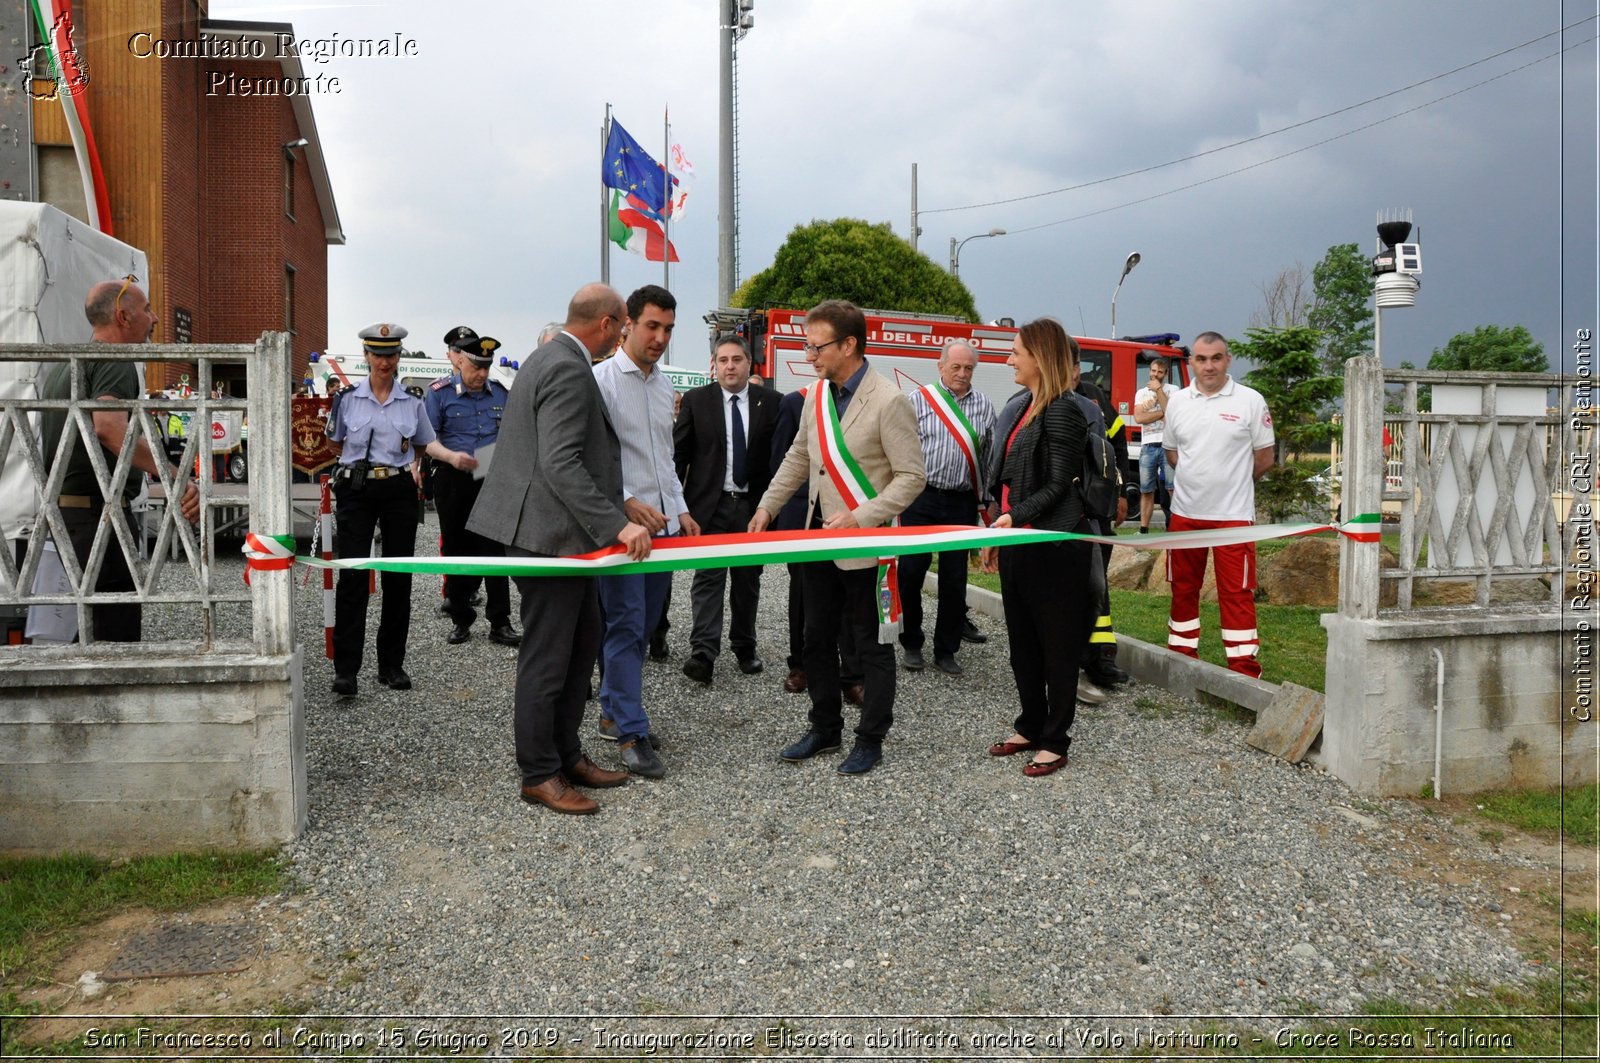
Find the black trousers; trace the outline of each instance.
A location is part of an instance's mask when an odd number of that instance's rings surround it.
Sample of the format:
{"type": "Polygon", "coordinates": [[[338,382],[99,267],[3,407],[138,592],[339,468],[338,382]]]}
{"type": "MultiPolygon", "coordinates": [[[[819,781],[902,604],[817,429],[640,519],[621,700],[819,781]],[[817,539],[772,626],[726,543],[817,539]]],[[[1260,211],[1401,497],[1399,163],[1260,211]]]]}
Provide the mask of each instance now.
{"type": "MultiPolygon", "coordinates": [[[[139,642],[142,638],[142,612],[139,604],[94,605],[90,611],[93,642],[139,642]]],[[[102,503],[96,503],[90,508],[62,508],[60,512],[67,528],[70,544],[81,569],[86,565],[93,541],[102,520],[109,522],[102,503]]],[[[93,589],[102,592],[130,592],[136,589],[127,558],[113,530],[107,528],[109,540],[99,574],[93,589]]],[[[142,533],[142,525],[133,522],[131,514],[124,505],[123,514],[136,538],[142,533]]],[[[80,633],[79,642],[88,642],[80,633]]]]}
{"type": "MultiPolygon", "coordinates": [[[[701,569],[694,572],[691,584],[692,624],[691,647],[694,652],[714,661],[720,653],[723,626],[725,589],[731,582],[729,642],[737,658],[744,660],[754,656],[756,651],[756,623],[762,566],[741,566],[730,569],[701,569]]],[[[706,535],[744,532],[749,525],[753,504],[748,495],[737,497],[724,491],[711,519],[701,530],[706,535]]]]}
{"type": "MultiPolygon", "coordinates": [[[[592,577],[516,577],[524,636],[518,655],[514,702],[514,730],[516,757],[523,786],[540,784],[564,768],[573,767],[583,755],[579,735],[589,683],[600,648],[602,633],[597,580],[592,577]]],[[[512,557],[536,556],[511,545],[505,552],[512,557]]]]}
{"type": "Polygon", "coordinates": [[[876,567],[842,570],[830,561],[802,563],[805,617],[804,662],[812,705],[808,717],[812,728],[826,735],[841,734],[843,727],[839,645],[841,629],[848,629],[853,637],[864,684],[864,702],[856,735],[863,739],[880,742],[892,726],[895,695],[896,665],[893,646],[879,643],[876,601],[876,567]]]}
{"type": "Polygon", "coordinates": [[[1000,549],[1000,575],[1011,662],[1022,709],[1014,724],[1016,732],[1051,752],[1065,755],[1071,740],[1068,732],[1074,720],[1080,651],[1093,624],[1096,606],[1090,586],[1090,565],[1100,563],[1089,543],[1080,542],[1023,544],[1000,549]]]}
{"type": "MultiPolygon", "coordinates": [[[[786,663],[790,670],[804,670],[805,615],[803,563],[791,563],[785,565],[788,573],[787,612],[789,624],[789,647],[786,663]]],[[[839,665],[838,673],[841,687],[863,682],[860,658],[856,650],[854,630],[850,624],[840,624],[838,641],[839,665]]]]}
{"type": "MultiPolygon", "coordinates": [[[[434,471],[434,498],[441,531],[441,552],[443,556],[503,556],[505,550],[501,544],[468,530],[466,525],[484,481],[474,479],[471,474],[438,462],[434,471]]],[[[453,621],[461,625],[471,625],[478,616],[470,602],[481,584],[485,588],[487,617],[491,625],[500,626],[510,622],[509,578],[451,574],[446,581],[447,606],[453,621]]]]}
{"type": "MultiPolygon", "coordinates": [[[[364,558],[370,555],[375,530],[381,531],[384,556],[409,556],[415,552],[417,505],[416,485],[409,475],[399,475],[380,480],[369,479],[361,490],[352,492],[347,484],[335,484],[337,545],[340,558],[364,558]]],[[[370,575],[367,571],[344,570],[339,573],[335,598],[334,662],[336,676],[354,676],[360,671],[366,634],[370,575]]],[[[408,573],[386,572],[380,574],[382,593],[376,652],[379,672],[390,673],[403,668],[411,614],[412,575],[408,573]]]]}
{"type": "MultiPolygon", "coordinates": [[[[968,550],[953,550],[938,553],[937,609],[933,634],[933,650],[936,657],[952,656],[960,649],[966,602],[968,550]]],[[[955,525],[973,526],[977,523],[977,498],[972,490],[953,491],[929,487],[901,515],[902,526],[955,525]]],[[[904,623],[899,643],[909,649],[920,650],[924,644],[922,587],[934,555],[924,553],[901,556],[898,561],[899,587],[904,623]]]]}

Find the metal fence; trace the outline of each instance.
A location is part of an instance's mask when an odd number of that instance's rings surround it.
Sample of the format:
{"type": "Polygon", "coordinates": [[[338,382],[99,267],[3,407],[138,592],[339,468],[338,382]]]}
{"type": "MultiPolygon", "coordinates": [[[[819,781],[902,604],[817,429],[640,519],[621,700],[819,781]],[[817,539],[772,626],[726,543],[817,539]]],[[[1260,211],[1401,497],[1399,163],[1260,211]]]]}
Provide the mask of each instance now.
{"type": "Polygon", "coordinates": [[[253,345],[0,345],[0,361],[36,363],[40,381],[54,362],[71,365],[71,398],[0,397],[0,463],[13,470],[19,462],[30,472],[37,512],[19,547],[0,550],[0,607],[69,607],[75,612],[79,642],[69,646],[19,646],[0,651],[0,667],[7,653],[41,656],[125,656],[144,653],[250,653],[279,656],[292,650],[288,571],[255,573],[248,587],[240,580],[238,566],[217,566],[218,520],[246,503],[250,530],[272,535],[290,533],[290,429],[291,367],[287,333],[266,333],[253,345]],[[146,440],[155,452],[160,482],[151,484],[152,506],[142,523],[118,506],[104,507],[90,552],[81,566],[71,546],[58,502],[67,462],[50,460],[76,437],[83,440],[103,498],[119,499],[126,484],[146,475],[132,465],[135,446],[146,440]],[[85,365],[93,361],[193,363],[198,380],[192,397],[102,401],[85,394],[85,365]],[[91,607],[120,602],[192,610],[198,621],[193,640],[130,644],[94,643],[91,607]],[[210,433],[214,413],[244,412],[250,427],[250,476],[245,499],[220,492],[214,479],[210,433]],[[98,593],[93,587],[110,550],[122,551],[136,585],[132,592],[98,593]],[[112,458],[98,443],[93,415],[104,410],[126,412],[130,422],[119,454],[112,458]],[[174,414],[190,414],[191,429],[173,475],[157,424],[174,414]],[[248,399],[211,398],[214,365],[245,364],[248,399]],[[54,544],[66,587],[35,590],[47,543],[54,544]],[[224,638],[219,629],[219,608],[230,607],[248,612],[248,633],[224,638]],[[194,526],[183,518],[175,502],[192,482],[199,491],[202,518],[194,526]],[[38,413],[63,409],[67,415],[61,439],[41,439],[38,413]]]}
{"type": "Polygon", "coordinates": [[[1550,607],[1562,602],[1565,564],[1575,548],[1579,525],[1565,518],[1571,508],[1591,504],[1592,478],[1573,476],[1574,469],[1592,469],[1595,449],[1592,413],[1574,416],[1574,390],[1588,382],[1561,375],[1385,370],[1369,357],[1347,364],[1344,508],[1346,515],[1398,511],[1396,565],[1380,569],[1377,551],[1345,549],[1340,610],[1351,616],[1378,616],[1379,581],[1396,583],[1396,610],[1414,610],[1419,579],[1472,579],[1478,608],[1491,604],[1496,580],[1548,579],[1550,607]],[[1384,413],[1386,387],[1399,385],[1400,411],[1384,413]],[[1418,409],[1421,387],[1433,390],[1433,409],[1418,409]],[[1560,396],[1554,411],[1547,404],[1551,391],[1560,396]],[[1391,441],[1384,448],[1385,421],[1391,441]],[[1452,403],[1440,403],[1448,390],[1452,403]]]}

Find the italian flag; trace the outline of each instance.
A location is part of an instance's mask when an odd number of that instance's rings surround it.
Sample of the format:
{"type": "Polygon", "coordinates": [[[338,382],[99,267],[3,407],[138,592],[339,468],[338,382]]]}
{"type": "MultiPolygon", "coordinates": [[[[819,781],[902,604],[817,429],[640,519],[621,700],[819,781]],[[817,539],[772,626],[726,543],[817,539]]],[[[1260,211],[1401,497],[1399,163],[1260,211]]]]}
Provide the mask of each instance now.
{"type": "Polygon", "coordinates": [[[647,216],[619,191],[613,190],[609,231],[610,239],[621,248],[642,256],[649,261],[679,261],[677,253],[657,222],[647,216]]]}

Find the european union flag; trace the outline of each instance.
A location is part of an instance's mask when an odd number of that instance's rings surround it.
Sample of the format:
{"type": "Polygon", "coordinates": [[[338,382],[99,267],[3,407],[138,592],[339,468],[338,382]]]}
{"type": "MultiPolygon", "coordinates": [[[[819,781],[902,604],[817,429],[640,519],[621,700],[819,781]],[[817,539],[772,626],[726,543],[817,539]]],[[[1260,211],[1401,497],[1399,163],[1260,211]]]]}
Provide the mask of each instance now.
{"type": "Polygon", "coordinates": [[[651,157],[617,121],[613,120],[610,126],[602,168],[602,182],[607,186],[622,192],[647,208],[645,212],[655,219],[659,219],[668,202],[667,177],[665,169],[651,157]]]}

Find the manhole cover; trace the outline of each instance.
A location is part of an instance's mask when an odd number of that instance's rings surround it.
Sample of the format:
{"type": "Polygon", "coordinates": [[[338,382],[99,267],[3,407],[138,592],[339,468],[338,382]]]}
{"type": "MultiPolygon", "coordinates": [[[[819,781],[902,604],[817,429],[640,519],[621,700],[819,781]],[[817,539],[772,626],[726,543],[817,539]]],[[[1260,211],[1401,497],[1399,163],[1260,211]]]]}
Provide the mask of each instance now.
{"type": "Polygon", "coordinates": [[[100,978],[105,981],[200,975],[241,971],[249,966],[257,950],[257,932],[244,926],[179,925],[135,936],[100,978]]]}

